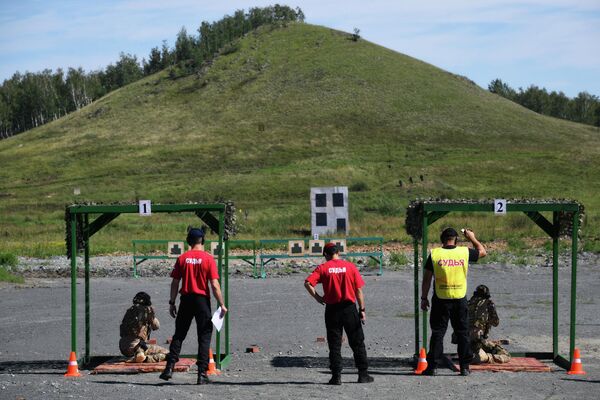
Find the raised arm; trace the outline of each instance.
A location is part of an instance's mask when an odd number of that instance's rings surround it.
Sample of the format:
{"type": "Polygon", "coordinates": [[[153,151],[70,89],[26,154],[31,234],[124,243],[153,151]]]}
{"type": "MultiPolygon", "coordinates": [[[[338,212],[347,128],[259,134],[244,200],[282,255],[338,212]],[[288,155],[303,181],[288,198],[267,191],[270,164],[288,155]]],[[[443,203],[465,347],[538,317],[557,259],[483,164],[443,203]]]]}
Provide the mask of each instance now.
{"type": "Polygon", "coordinates": [[[465,228],[463,231],[464,237],[468,240],[473,244],[474,248],[478,250],[479,252],[479,258],[484,258],[487,254],[485,247],[477,240],[473,231],[465,228]]]}

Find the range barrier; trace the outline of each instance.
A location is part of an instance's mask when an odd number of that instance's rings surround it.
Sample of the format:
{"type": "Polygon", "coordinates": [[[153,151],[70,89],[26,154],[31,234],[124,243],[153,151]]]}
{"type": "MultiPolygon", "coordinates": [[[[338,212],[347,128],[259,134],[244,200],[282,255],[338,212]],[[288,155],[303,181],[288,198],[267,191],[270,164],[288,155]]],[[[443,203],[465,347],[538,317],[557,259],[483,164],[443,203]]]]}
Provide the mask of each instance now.
{"type": "MultiPolygon", "coordinates": [[[[252,254],[225,254],[229,260],[241,260],[252,266],[254,278],[266,278],[266,272],[265,267],[270,263],[278,259],[307,258],[321,258],[324,245],[330,242],[336,243],[340,249],[342,258],[353,257],[367,257],[377,262],[379,266],[378,275],[383,275],[383,237],[360,237],[343,239],[327,238],[316,240],[302,238],[292,239],[263,239],[258,241],[258,245],[260,265],[260,270],[257,269],[257,242],[253,240],[228,240],[228,253],[233,249],[240,249],[251,250],[252,254]],[[375,243],[378,249],[371,251],[352,251],[352,246],[359,244],[370,244],[375,243]],[[281,252],[284,243],[287,247],[287,252],[281,252]],[[275,252],[269,251],[275,247],[275,252]]],[[[133,252],[133,277],[138,277],[138,266],[147,260],[174,260],[188,248],[184,240],[143,240],[132,240],[133,252]]],[[[215,256],[219,256],[218,249],[218,241],[205,241],[205,249],[215,256]]]]}
{"type": "MultiPolygon", "coordinates": [[[[323,258],[322,249],[326,243],[332,242],[337,244],[342,258],[353,257],[367,257],[376,261],[379,265],[379,270],[376,275],[382,275],[383,271],[382,267],[383,261],[383,237],[360,237],[358,238],[347,238],[343,239],[329,238],[325,238],[318,240],[314,240],[301,238],[295,239],[264,239],[259,241],[260,278],[266,278],[265,266],[270,263],[278,259],[303,258],[323,258]],[[348,251],[352,246],[360,243],[364,244],[369,243],[376,243],[379,248],[375,251],[348,251]],[[283,243],[287,243],[287,253],[278,253],[268,252],[266,250],[278,245],[280,251],[283,243]]],[[[254,275],[255,279],[259,277],[255,268],[254,275]]]]}
{"type": "MultiPolygon", "coordinates": [[[[171,259],[174,262],[177,257],[185,252],[188,248],[184,240],[140,240],[132,240],[133,254],[133,277],[138,278],[138,266],[147,260],[157,259],[160,260],[167,260],[171,259]]],[[[253,267],[254,274],[256,274],[256,257],[257,253],[256,242],[253,240],[228,240],[228,253],[230,253],[232,248],[252,250],[252,254],[245,255],[241,254],[234,255],[230,254],[226,254],[229,260],[236,259],[245,261],[253,267]]],[[[219,241],[206,241],[204,245],[205,250],[210,252],[215,257],[219,256],[219,241]]]]}

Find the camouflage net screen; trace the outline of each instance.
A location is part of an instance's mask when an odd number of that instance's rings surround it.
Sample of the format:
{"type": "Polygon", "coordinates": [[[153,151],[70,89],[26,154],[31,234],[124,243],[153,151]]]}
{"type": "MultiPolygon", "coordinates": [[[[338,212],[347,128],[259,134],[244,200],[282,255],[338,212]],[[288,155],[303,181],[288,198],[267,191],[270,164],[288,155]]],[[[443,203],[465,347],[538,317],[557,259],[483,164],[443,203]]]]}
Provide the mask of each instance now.
{"type": "MultiPolygon", "coordinates": [[[[224,240],[228,240],[230,236],[234,236],[237,232],[237,223],[234,202],[227,200],[221,200],[214,202],[191,202],[185,204],[195,204],[199,205],[210,204],[225,204],[224,227],[224,240]]],[[[119,205],[137,205],[137,203],[106,203],[84,202],[65,206],[65,239],[67,254],[67,256],[70,260],[72,251],[71,249],[70,218],[69,207],[74,206],[119,205]]],[[[84,219],[82,214],[76,214],[76,229],[77,251],[83,250],[85,246],[84,231],[84,219]]],[[[162,203],[163,205],[170,203],[162,203]]],[[[216,235],[218,233],[213,231],[216,235]]]]}
{"type": "MultiPolygon", "coordinates": [[[[415,239],[422,239],[422,225],[424,208],[424,204],[441,204],[445,203],[458,204],[488,204],[493,203],[493,199],[481,200],[475,200],[463,199],[459,200],[453,199],[426,199],[422,200],[414,200],[410,202],[407,208],[405,224],[406,232],[415,239]]],[[[579,208],[579,228],[583,225],[585,213],[584,212],[584,206],[580,203],[572,200],[562,199],[536,200],[534,199],[507,199],[507,203],[528,204],[577,204],[579,208]]],[[[559,235],[571,237],[573,234],[573,212],[560,211],[558,214],[559,220],[559,235]]],[[[581,237],[581,230],[578,230],[578,237],[581,237]]]]}

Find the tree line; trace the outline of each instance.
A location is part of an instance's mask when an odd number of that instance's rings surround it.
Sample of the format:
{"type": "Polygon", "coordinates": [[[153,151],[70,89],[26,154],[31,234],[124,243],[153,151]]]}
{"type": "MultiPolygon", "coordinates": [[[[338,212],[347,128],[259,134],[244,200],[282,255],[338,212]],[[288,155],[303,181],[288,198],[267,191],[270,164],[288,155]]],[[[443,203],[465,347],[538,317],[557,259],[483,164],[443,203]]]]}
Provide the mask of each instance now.
{"type": "Polygon", "coordinates": [[[140,60],[134,55],[121,53],[118,61],[102,70],[85,72],[82,68],[69,68],[66,72],[60,68],[55,71],[48,69],[36,73],[28,72],[23,73],[17,72],[9,79],[4,80],[0,88],[0,139],[9,137],[57,119],[69,113],[79,109],[110,92],[156,72],[169,68],[169,77],[174,78],[192,73],[211,61],[219,52],[230,51],[236,40],[251,31],[263,25],[284,25],[290,22],[304,22],[304,14],[300,8],[295,9],[277,4],[273,6],[252,8],[247,12],[238,9],[232,16],[226,15],[221,20],[210,23],[203,21],[197,31],[199,35],[189,35],[184,27],[177,35],[174,47],[170,48],[166,41],[151,49],[147,59],[140,60]]]}
{"type": "Polygon", "coordinates": [[[500,79],[494,79],[488,86],[488,90],[517,103],[531,110],[541,114],[595,126],[600,127],[600,98],[585,91],[579,93],[576,97],[572,98],[567,97],[562,91],[558,92],[554,91],[549,92],[546,88],[541,88],[532,84],[526,89],[520,88],[516,90],[511,87],[500,79]]]}

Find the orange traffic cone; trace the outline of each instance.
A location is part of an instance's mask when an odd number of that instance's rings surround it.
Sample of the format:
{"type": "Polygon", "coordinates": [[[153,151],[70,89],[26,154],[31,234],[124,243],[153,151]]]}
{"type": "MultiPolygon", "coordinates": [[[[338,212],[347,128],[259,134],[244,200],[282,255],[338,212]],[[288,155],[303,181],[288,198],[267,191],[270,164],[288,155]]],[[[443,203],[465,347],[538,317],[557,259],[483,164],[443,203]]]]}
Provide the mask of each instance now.
{"type": "Polygon", "coordinates": [[[79,373],[76,355],[76,353],[72,351],[70,354],[67,371],[64,375],[66,377],[79,377],[82,375],[79,373]]]}
{"type": "Polygon", "coordinates": [[[221,373],[220,371],[216,369],[216,364],[213,357],[212,349],[210,347],[209,349],[209,360],[207,372],[206,371],[207,375],[218,375],[221,373]]]}
{"type": "Polygon", "coordinates": [[[421,348],[417,365],[417,367],[414,372],[415,374],[420,375],[427,368],[428,364],[426,358],[425,348],[421,348]]]}
{"type": "Polygon", "coordinates": [[[570,375],[585,375],[586,373],[587,372],[583,371],[582,364],[580,357],[580,352],[578,348],[575,348],[574,351],[573,357],[573,361],[571,365],[571,369],[567,372],[570,375]]]}

